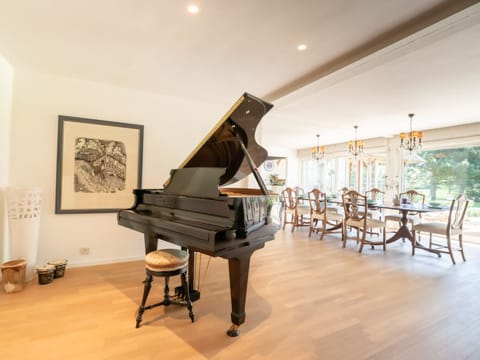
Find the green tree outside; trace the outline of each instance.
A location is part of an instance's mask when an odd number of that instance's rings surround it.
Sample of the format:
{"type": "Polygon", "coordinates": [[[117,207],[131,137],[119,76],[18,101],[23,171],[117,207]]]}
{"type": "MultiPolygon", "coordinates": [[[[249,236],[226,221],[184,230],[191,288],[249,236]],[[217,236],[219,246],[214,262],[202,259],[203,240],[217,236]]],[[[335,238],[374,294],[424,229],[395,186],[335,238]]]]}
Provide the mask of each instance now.
{"type": "Polygon", "coordinates": [[[468,198],[476,202],[480,202],[480,146],[475,147],[470,147],[450,149],[443,149],[418,152],[418,155],[426,161],[422,163],[409,164],[405,165],[406,183],[408,188],[423,189],[429,200],[450,200],[460,193],[465,193],[468,198]]]}

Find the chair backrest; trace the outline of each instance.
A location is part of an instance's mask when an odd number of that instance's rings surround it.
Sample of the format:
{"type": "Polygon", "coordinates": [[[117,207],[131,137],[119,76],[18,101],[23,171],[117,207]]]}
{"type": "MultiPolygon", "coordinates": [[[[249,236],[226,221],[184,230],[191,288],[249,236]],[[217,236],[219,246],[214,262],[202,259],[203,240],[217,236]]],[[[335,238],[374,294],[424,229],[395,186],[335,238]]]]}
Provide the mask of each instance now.
{"type": "Polygon", "coordinates": [[[362,220],[366,221],[367,211],[368,205],[366,196],[354,190],[349,190],[342,195],[342,199],[345,215],[346,220],[350,219],[358,221],[362,221],[362,220]]]}
{"type": "Polygon", "coordinates": [[[287,210],[295,210],[297,207],[297,195],[294,189],[290,187],[286,187],[282,192],[282,197],[284,204],[284,209],[287,210]]]}
{"type": "Polygon", "coordinates": [[[459,194],[456,199],[452,200],[450,210],[448,221],[447,231],[458,230],[462,229],[465,216],[469,201],[463,194],[459,194]]]}
{"type": "Polygon", "coordinates": [[[319,189],[315,188],[308,192],[308,198],[311,212],[312,216],[314,214],[318,216],[324,215],[326,211],[327,207],[326,193],[321,192],[319,189]]]}
{"type": "Polygon", "coordinates": [[[377,188],[373,188],[371,189],[366,191],[365,194],[368,200],[374,200],[372,201],[382,200],[383,196],[385,193],[385,192],[377,188]]]}
{"type": "Polygon", "coordinates": [[[293,189],[297,195],[297,197],[305,194],[305,193],[304,189],[298,186],[294,186],[296,187],[293,187],[293,189]]]}
{"type": "MultiPolygon", "coordinates": [[[[406,198],[408,202],[415,204],[419,204],[424,205],[425,201],[425,195],[412,189],[406,191],[402,193],[400,193],[400,199],[405,198],[406,198]]],[[[417,215],[422,216],[422,214],[417,212],[411,212],[408,214],[412,216],[417,215]]]]}
{"type": "Polygon", "coordinates": [[[425,201],[425,195],[416,191],[417,190],[409,190],[402,193],[400,193],[400,199],[404,198],[408,198],[407,199],[410,203],[421,204],[423,205],[425,201]]]}

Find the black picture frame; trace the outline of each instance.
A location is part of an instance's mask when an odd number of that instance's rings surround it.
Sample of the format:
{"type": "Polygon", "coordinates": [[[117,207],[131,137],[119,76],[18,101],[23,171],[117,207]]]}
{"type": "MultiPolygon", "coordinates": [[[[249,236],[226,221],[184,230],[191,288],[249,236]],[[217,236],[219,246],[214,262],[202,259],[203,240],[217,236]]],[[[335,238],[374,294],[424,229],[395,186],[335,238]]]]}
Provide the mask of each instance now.
{"type": "Polygon", "coordinates": [[[57,153],[55,206],[55,214],[104,213],[115,212],[121,209],[132,207],[134,200],[133,189],[141,187],[142,179],[143,144],[144,126],[142,125],[59,115],[58,120],[57,153]]]}

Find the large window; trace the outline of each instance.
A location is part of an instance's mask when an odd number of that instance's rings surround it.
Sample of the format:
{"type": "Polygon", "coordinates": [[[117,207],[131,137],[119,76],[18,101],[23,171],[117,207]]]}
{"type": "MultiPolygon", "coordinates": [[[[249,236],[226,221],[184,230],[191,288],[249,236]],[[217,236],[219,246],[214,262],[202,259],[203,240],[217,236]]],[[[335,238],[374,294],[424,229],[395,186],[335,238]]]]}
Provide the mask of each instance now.
{"type": "Polygon", "coordinates": [[[349,158],[349,182],[347,187],[355,189],[361,192],[364,192],[375,187],[384,190],[385,186],[385,161],[384,157],[378,156],[364,156],[357,159],[349,158]]]}
{"type": "Polygon", "coordinates": [[[428,200],[450,200],[459,193],[464,193],[472,200],[476,202],[480,202],[480,147],[471,147],[448,149],[442,149],[418,152],[419,159],[413,163],[405,162],[405,183],[407,188],[412,188],[420,190],[425,194],[428,200]]]}
{"type": "Polygon", "coordinates": [[[341,188],[346,187],[359,190],[363,192],[374,187],[385,189],[385,159],[381,156],[364,156],[359,158],[345,157],[340,157],[323,161],[307,160],[302,162],[302,186],[306,192],[316,187],[327,193],[337,193],[341,188]]]}
{"type": "MultiPolygon", "coordinates": [[[[466,194],[471,202],[467,211],[467,216],[464,225],[464,237],[465,241],[480,243],[478,235],[480,228],[480,146],[475,147],[471,147],[444,149],[439,149],[419,152],[417,158],[414,162],[406,162],[404,168],[405,184],[407,189],[414,189],[425,194],[427,201],[439,201],[445,205],[449,205],[452,199],[461,193],[466,194]]],[[[446,214],[441,213],[432,215],[442,217],[442,221],[446,221],[446,214]]]]}

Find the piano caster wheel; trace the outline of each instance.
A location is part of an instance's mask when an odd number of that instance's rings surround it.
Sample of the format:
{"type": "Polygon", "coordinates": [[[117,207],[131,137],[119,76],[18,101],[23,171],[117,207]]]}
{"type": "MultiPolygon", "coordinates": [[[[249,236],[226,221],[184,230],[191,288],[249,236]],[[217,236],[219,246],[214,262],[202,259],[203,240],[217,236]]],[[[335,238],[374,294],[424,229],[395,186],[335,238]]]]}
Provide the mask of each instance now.
{"type": "Polygon", "coordinates": [[[240,335],[239,326],[234,324],[232,324],[230,328],[227,331],[227,335],[231,337],[236,337],[240,335]]]}

